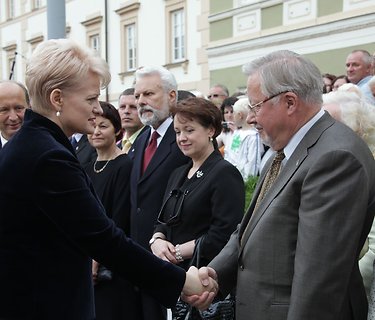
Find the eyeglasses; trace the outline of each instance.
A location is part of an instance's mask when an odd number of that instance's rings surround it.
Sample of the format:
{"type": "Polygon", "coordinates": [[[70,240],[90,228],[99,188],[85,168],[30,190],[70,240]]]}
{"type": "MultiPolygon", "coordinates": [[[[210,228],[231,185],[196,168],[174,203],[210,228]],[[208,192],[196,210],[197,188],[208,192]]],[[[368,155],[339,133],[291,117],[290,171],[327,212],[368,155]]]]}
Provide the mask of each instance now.
{"type": "Polygon", "coordinates": [[[226,96],[223,94],[211,94],[213,95],[208,95],[207,98],[209,99],[213,98],[217,98],[221,96],[226,96]]]}
{"type": "Polygon", "coordinates": [[[263,103],[264,103],[278,96],[287,92],[289,91],[284,91],[279,93],[278,93],[271,96],[253,105],[252,105],[249,103],[248,107],[249,105],[250,110],[256,113],[258,113],[263,103]]]}
{"type": "Polygon", "coordinates": [[[158,223],[165,224],[168,226],[174,226],[179,224],[181,219],[181,213],[183,204],[185,197],[189,192],[189,190],[182,191],[178,189],[174,189],[169,192],[169,195],[167,199],[163,203],[157,219],[158,223]],[[176,206],[177,206],[177,210],[172,211],[174,212],[168,216],[170,217],[165,217],[165,211],[167,203],[173,198],[174,196],[175,198],[175,202],[174,206],[176,210],[176,206]]]}

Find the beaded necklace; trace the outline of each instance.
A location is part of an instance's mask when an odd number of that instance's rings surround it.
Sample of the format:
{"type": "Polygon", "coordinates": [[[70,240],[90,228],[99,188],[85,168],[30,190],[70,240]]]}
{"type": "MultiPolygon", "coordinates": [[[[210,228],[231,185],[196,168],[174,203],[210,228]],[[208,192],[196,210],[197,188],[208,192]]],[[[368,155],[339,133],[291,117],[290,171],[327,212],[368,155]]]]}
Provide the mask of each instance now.
{"type": "Polygon", "coordinates": [[[93,168],[95,173],[100,173],[105,169],[108,164],[110,160],[112,160],[113,159],[109,159],[109,160],[107,160],[103,167],[100,169],[96,169],[96,165],[98,160],[95,161],[93,168]]]}

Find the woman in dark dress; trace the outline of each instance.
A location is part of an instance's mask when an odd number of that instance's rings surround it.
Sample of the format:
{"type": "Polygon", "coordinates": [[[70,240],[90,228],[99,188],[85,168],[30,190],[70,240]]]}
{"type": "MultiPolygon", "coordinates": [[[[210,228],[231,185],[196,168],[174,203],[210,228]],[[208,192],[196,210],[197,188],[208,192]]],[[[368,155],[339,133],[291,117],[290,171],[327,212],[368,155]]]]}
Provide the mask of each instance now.
{"type": "Polygon", "coordinates": [[[152,252],[159,257],[187,269],[196,246],[197,240],[200,239],[200,260],[201,266],[205,265],[213,259],[225,245],[234,230],[243,217],[245,193],[243,180],[238,170],[231,164],[225,160],[215,146],[214,140],[220,133],[222,129],[220,110],[209,101],[199,98],[190,98],[180,102],[171,110],[174,117],[174,128],[176,132],[176,140],[181,151],[187,156],[191,158],[191,162],[175,170],[170,176],[159,217],[150,243],[152,252]]]}
{"type": "MultiPolygon", "coordinates": [[[[129,181],[132,164],[130,158],[117,147],[116,142],[121,134],[121,120],[117,110],[114,106],[106,102],[101,101],[99,102],[104,113],[96,118],[94,133],[87,136],[90,143],[96,150],[98,157],[84,168],[91,179],[94,187],[106,211],[107,216],[111,218],[117,226],[128,234],[129,223],[130,197],[129,181]]],[[[133,286],[117,274],[107,269],[93,260],[93,277],[95,284],[94,289],[96,320],[113,320],[136,319],[134,304],[135,303],[133,286]]]]}

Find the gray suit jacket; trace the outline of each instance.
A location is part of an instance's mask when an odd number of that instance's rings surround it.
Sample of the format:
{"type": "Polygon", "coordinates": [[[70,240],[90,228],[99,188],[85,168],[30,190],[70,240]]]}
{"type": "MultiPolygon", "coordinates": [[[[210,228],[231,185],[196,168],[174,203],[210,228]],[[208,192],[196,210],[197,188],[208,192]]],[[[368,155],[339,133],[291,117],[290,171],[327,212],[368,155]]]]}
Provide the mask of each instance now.
{"type": "Polygon", "coordinates": [[[362,279],[358,267],[358,256],[372,223],[375,206],[375,163],[372,155],[363,141],[347,127],[325,114],[307,133],[285,165],[277,180],[263,200],[255,214],[251,217],[267,168],[260,178],[247,214],[227,245],[210,264],[218,273],[220,289],[224,295],[237,284],[237,319],[266,320],[282,320],[367,319],[367,302],[362,279]],[[249,227],[244,231],[251,216],[249,227]]]}

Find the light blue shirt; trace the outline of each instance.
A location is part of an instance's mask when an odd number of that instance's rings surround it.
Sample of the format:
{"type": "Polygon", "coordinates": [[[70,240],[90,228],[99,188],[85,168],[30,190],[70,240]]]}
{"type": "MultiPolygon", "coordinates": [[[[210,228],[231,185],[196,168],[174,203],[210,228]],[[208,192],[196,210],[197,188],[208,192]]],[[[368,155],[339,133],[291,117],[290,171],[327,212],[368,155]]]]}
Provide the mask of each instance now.
{"type": "Polygon", "coordinates": [[[369,75],[358,82],[357,85],[360,89],[366,101],[367,102],[375,106],[375,97],[374,97],[368,84],[369,81],[372,77],[373,76],[369,75]]]}
{"type": "Polygon", "coordinates": [[[325,113],[323,109],[322,109],[313,117],[295,133],[287,145],[284,149],[285,158],[282,163],[284,166],[286,162],[291,156],[299,144],[307,133],[311,128],[324,114],[325,113]]]}

